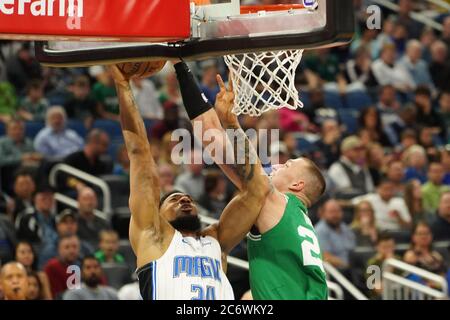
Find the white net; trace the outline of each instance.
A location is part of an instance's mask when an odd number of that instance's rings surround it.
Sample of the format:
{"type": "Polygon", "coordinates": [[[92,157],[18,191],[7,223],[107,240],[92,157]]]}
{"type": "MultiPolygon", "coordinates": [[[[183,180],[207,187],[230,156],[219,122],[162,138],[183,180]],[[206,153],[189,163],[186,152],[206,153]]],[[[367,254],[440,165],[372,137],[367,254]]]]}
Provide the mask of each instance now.
{"type": "Polygon", "coordinates": [[[265,52],[257,52],[234,55],[228,55],[224,57],[227,65],[230,70],[230,76],[234,86],[235,100],[235,105],[233,112],[238,115],[243,114],[247,114],[251,116],[260,116],[261,114],[270,110],[276,110],[284,107],[295,110],[303,105],[299,98],[299,94],[295,85],[295,76],[297,68],[302,58],[303,50],[285,50],[287,51],[265,52]]]}

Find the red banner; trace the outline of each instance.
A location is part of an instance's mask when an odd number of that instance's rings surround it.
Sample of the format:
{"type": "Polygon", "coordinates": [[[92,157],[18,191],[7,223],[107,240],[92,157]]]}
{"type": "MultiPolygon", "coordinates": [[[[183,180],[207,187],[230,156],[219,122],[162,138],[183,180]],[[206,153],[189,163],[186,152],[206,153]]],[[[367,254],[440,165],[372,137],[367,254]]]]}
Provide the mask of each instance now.
{"type": "Polygon", "coordinates": [[[190,17],[189,0],[0,0],[0,37],[5,38],[62,40],[66,39],[80,38],[98,40],[147,41],[172,41],[185,39],[190,36],[190,17]]]}

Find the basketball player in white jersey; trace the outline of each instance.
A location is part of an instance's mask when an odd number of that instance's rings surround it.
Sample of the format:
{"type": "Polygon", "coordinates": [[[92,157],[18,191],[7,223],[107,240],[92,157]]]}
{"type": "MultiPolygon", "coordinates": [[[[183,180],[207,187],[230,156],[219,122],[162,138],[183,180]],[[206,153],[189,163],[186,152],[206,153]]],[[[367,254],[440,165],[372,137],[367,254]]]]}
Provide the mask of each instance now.
{"type": "Polygon", "coordinates": [[[187,194],[175,191],[160,199],[160,193],[158,173],[151,152],[144,123],[140,115],[129,84],[130,74],[125,75],[116,65],[109,68],[115,81],[120,105],[120,119],[123,133],[130,160],[130,209],[132,213],[129,236],[132,247],[137,257],[138,276],[141,294],[144,300],[221,300],[234,299],[232,288],[226,276],[226,256],[246,235],[256,220],[265,198],[270,191],[270,183],[268,177],[262,174],[263,170],[259,161],[253,164],[249,158],[259,158],[249,155],[253,151],[248,140],[242,147],[245,161],[234,165],[237,175],[244,181],[240,192],[225,209],[218,224],[211,226],[204,230],[200,230],[200,221],[197,215],[197,208],[191,197],[187,194]]]}

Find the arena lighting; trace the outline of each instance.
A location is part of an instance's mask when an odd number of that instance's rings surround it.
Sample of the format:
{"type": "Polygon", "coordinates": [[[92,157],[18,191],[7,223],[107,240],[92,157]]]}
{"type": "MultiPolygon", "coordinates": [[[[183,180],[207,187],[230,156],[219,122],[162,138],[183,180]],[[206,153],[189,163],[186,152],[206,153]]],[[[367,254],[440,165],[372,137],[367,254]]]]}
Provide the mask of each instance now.
{"type": "Polygon", "coordinates": [[[57,15],[61,17],[75,17],[79,18],[83,17],[83,0],[0,0],[0,14],[7,15],[26,15],[30,14],[36,17],[40,16],[53,17],[57,15]]]}

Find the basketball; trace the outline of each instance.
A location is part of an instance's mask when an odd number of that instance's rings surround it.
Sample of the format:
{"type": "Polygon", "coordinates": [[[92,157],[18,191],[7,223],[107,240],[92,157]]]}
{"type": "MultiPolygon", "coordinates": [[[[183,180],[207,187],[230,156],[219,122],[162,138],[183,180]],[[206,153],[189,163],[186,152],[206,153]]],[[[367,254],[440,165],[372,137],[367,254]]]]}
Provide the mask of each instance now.
{"type": "Polygon", "coordinates": [[[135,78],[146,78],[151,76],[160,71],[164,66],[166,62],[164,59],[159,61],[135,62],[122,63],[117,65],[119,69],[126,77],[130,79],[135,78]]]}

